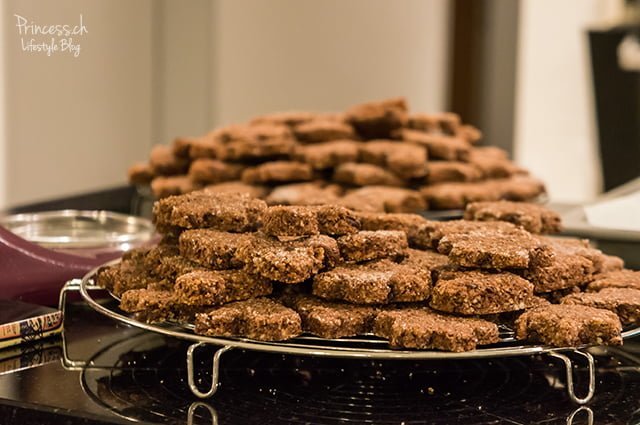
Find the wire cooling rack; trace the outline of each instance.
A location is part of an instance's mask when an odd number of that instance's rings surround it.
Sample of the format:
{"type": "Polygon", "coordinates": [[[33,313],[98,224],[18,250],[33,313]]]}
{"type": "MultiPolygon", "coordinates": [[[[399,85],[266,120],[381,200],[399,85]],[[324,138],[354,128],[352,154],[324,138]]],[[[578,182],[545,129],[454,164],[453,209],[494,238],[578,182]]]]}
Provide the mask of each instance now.
{"type": "MultiPolygon", "coordinates": [[[[142,322],[124,313],[112,304],[101,303],[92,296],[92,292],[104,289],[95,285],[93,279],[97,271],[97,267],[82,278],[69,281],[62,289],[60,295],[60,309],[64,311],[67,291],[79,291],[85,302],[93,309],[102,314],[115,320],[141,329],[192,342],[193,344],[188,348],[186,358],[189,388],[194,395],[203,399],[211,397],[216,393],[219,385],[219,368],[223,354],[229,350],[236,349],[291,355],[337,358],[384,360],[393,360],[480,359],[519,356],[545,355],[561,360],[565,367],[567,393],[573,402],[580,405],[588,403],[595,393],[595,364],[593,356],[583,347],[567,347],[561,348],[527,344],[515,340],[510,329],[502,328],[500,342],[470,351],[457,353],[431,350],[399,350],[389,348],[387,341],[373,336],[333,339],[328,339],[305,335],[285,341],[275,342],[260,341],[244,338],[234,338],[212,337],[195,334],[191,324],[160,323],[152,324],[142,322]],[[211,387],[206,391],[201,391],[196,384],[194,359],[197,349],[205,345],[211,345],[220,347],[213,356],[211,387]],[[581,357],[586,361],[588,376],[588,391],[584,397],[578,397],[575,391],[572,358],[581,357]]],[[[640,334],[640,327],[624,330],[622,337],[626,339],[640,334]]],[[[64,354],[69,366],[78,366],[64,354]]]]}

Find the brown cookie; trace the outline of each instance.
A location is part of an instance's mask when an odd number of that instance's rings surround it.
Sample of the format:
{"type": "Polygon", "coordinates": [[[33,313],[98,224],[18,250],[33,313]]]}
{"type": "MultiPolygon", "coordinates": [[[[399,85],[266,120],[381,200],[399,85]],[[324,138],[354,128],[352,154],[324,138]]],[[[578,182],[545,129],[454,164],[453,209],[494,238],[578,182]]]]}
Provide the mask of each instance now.
{"type": "Polygon", "coordinates": [[[211,135],[216,145],[215,150],[217,159],[233,161],[250,161],[271,159],[288,157],[292,153],[295,143],[291,130],[287,126],[266,124],[262,125],[243,126],[233,125],[215,130],[211,135]]]}
{"type": "Polygon", "coordinates": [[[238,181],[231,181],[222,183],[212,184],[205,186],[203,190],[206,192],[215,193],[238,193],[247,195],[254,198],[262,198],[266,197],[270,190],[267,187],[259,185],[251,185],[238,181]]]}
{"type": "Polygon", "coordinates": [[[373,140],[361,145],[360,150],[360,161],[366,163],[373,164],[387,169],[401,178],[406,179],[424,177],[427,172],[427,152],[424,147],[392,140],[373,140]]]}
{"type": "Polygon", "coordinates": [[[494,323],[476,318],[465,318],[455,317],[438,313],[426,308],[409,308],[386,310],[378,314],[374,322],[374,333],[381,337],[389,339],[390,346],[396,348],[421,349],[432,349],[457,352],[469,351],[475,349],[477,345],[484,345],[499,342],[498,326],[494,323]]]}
{"type": "Polygon", "coordinates": [[[523,274],[524,277],[534,284],[534,290],[536,294],[548,293],[573,288],[588,282],[592,279],[595,269],[592,262],[586,258],[576,255],[562,253],[554,251],[552,256],[541,261],[533,260],[523,274]]]}
{"type": "Polygon", "coordinates": [[[467,182],[480,180],[483,176],[481,170],[472,164],[456,161],[429,161],[427,164],[427,174],[424,179],[424,183],[429,185],[447,182],[467,182]]]}
{"type": "Polygon", "coordinates": [[[372,213],[360,212],[358,216],[362,224],[362,230],[400,230],[406,233],[409,245],[414,248],[425,249],[431,248],[430,241],[428,235],[432,225],[430,221],[417,214],[403,213],[372,213]]]}
{"type": "Polygon", "coordinates": [[[335,140],[327,142],[301,146],[297,146],[294,151],[293,158],[301,162],[307,163],[315,170],[323,170],[333,168],[341,164],[351,162],[357,162],[359,155],[359,150],[360,142],[349,140],[335,140]]]}
{"type": "Polygon", "coordinates": [[[501,199],[502,194],[497,186],[491,181],[481,181],[477,182],[452,182],[435,184],[422,187],[420,191],[431,209],[443,210],[452,209],[463,209],[467,203],[481,201],[495,201],[501,199]]]}
{"type": "Polygon", "coordinates": [[[442,133],[452,135],[459,132],[461,125],[461,121],[460,116],[454,113],[445,112],[443,113],[432,113],[434,114],[419,113],[413,114],[409,117],[408,128],[430,133],[442,133]]]}
{"type": "Polygon", "coordinates": [[[207,306],[220,305],[230,302],[243,300],[271,294],[273,288],[271,282],[263,278],[248,274],[242,270],[220,270],[216,271],[200,270],[181,275],[176,280],[174,288],[175,298],[182,304],[194,306],[207,306]]]}
{"type": "Polygon", "coordinates": [[[151,323],[170,321],[171,322],[188,322],[192,321],[196,313],[202,311],[202,308],[184,305],[178,302],[173,292],[168,290],[147,289],[143,288],[129,290],[122,295],[120,307],[123,311],[134,313],[136,318],[139,320],[151,323]]]}
{"type": "Polygon", "coordinates": [[[336,120],[317,119],[296,125],[293,131],[297,139],[303,143],[317,143],[326,142],[334,140],[347,139],[352,139],[357,138],[353,128],[350,124],[336,120]]]}
{"type": "Polygon", "coordinates": [[[172,148],[174,155],[183,158],[197,159],[198,158],[215,158],[215,142],[210,136],[203,136],[201,137],[180,137],[175,139],[172,144],[172,148]]]}
{"type": "Polygon", "coordinates": [[[458,127],[455,131],[455,136],[456,136],[465,140],[469,143],[474,144],[478,143],[482,139],[483,135],[482,131],[475,127],[471,125],[467,124],[463,124],[458,127]]]}
{"type": "Polygon", "coordinates": [[[338,202],[346,207],[357,211],[370,212],[409,213],[427,210],[427,204],[419,192],[414,190],[396,187],[378,186],[368,186],[351,191],[338,202]]]}
{"type": "Polygon", "coordinates": [[[239,246],[252,236],[245,234],[224,232],[208,229],[194,229],[182,232],[179,237],[179,245],[180,255],[186,259],[205,267],[217,270],[233,269],[242,267],[244,264],[235,257],[236,252],[239,246]]]}
{"type": "Polygon", "coordinates": [[[393,133],[394,137],[401,140],[421,146],[426,147],[430,159],[439,159],[453,161],[468,161],[471,145],[465,140],[458,137],[434,133],[427,133],[420,131],[409,129],[401,129],[393,133]]]}
{"type": "Polygon", "coordinates": [[[262,115],[254,118],[250,121],[250,125],[285,125],[291,127],[313,120],[319,115],[311,112],[299,111],[287,111],[285,112],[279,112],[262,115]]]}
{"type": "Polygon", "coordinates": [[[310,165],[304,163],[288,161],[272,161],[253,167],[246,168],[242,173],[242,179],[245,183],[256,184],[284,183],[302,181],[309,181],[313,179],[313,171],[310,165]]]}
{"type": "Polygon", "coordinates": [[[233,193],[213,193],[206,191],[197,191],[185,195],[168,197],[154,203],[153,210],[154,221],[159,232],[177,227],[186,229],[199,228],[210,228],[221,231],[242,232],[255,230],[259,223],[259,218],[267,207],[264,201],[252,198],[245,194],[233,193]]]}
{"type": "Polygon", "coordinates": [[[314,208],[306,206],[271,206],[263,213],[262,220],[262,230],[265,234],[276,237],[297,236],[307,236],[319,234],[318,219],[317,214],[314,208]]]}
{"type": "Polygon", "coordinates": [[[128,176],[128,180],[131,184],[140,185],[148,185],[153,179],[156,176],[151,167],[148,163],[136,163],[129,167],[127,172],[128,176]]]}
{"type": "Polygon", "coordinates": [[[517,228],[504,231],[496,231],[492,229],[477,229],[465,234],[454,234],[443,237],[438,244],[438,252],[448,255],[450,262],[458,266],[500,270],[507,269],[526,269],[533,260],[541,257],[545,258],[548,255],[543,244],[526,231],[517,228]]]}
{"type": "Polygon", "coordinates": [[[628,288],[605,288],[598,292],[571,294],[562,299],[561,303],[571,305],[583,305],[612,311],[617,314],[622,324],[633,324],[640,325],[640,290],[628,288]]]}
{"type": "Polygon", "coordinates": [[[590,291],[599,291],[608,288],[628,288],[640,290],[640,271],[636,271],[625,269],[617,271],[607,272],[594,276],[594,280],[588,285],[587,290],[590,291]]]}
{"type": "Polygon", "coordinates": [[[359,135],[365,139],[388,138],[393,131],[407,124],[408,120],[406,100],[403,98],[394,98],[385,100],[366,103],[354,106],[347,110],[345,120],[354,127],[359,135]]]}
{"type": "Polygon", "coordinates": [[[462,234],[463,235],[475,231],[481,231],[502,233],[514,231],[517,228],[513,224],[504,222],[478,222],[463,220],[450,220],[448,221],[426,221],[426,227],[424,230],[426,234],[425,241],[432,249],[437,249],[440,241],[443,237],[462,234]]]}
{"type": "Polygon", "coordinates": [[[277,282],[292,284],[304,282],[320,271],[325,266],[329,252],[325,247],[320,245],[327,243],[325,239],[314,239],[313,243],[309,242],[310,238],[293,241],[281,241],[261,235],[257,235],[241,243],[236,252],[236,257],[245,264],[245,269],[249,272],[277,282]]]}
{"type": "Polygon", "coordinates": [[[243,170],[243,166],[236,164],[230,164],[219,160],[207,158],[201,158],[193,161],[190,166],[188,174],[192,181],[193,181],[197,184],[205,185],[237,180],[240,178],[243,170]]]}
{"type": "Polygon", "coordinates": [[[403,180],[391,172],[378,166],[370,164],[352,163],[346,163],[338,166],[335,170],[333,176],[333,181],[354,186],[370,186],[374,185],[387,186],[405,186],[403,180]]]}
{"type": "Polygon", "coordinates": [[[360,262],[386,258],[402,258],[406,253],[408,246],[406,234],[402,231],[381,230],[379,231],[363,231],[343,236],[337,239],[341,255],[346,261],[355,262],[360,262]]]}
{"type": "Polygon", "coordinates": [[[559,347],[567,347],[587,345],[622,345],[621,330],[621,324],[616,314],[609,311],[581,305],[557,305],[551,304],[532,309],[522,314],[516,321],[516,334],[518,339],[559,347]]]}
{"type": "Polygon", "coordinates": [[[479,169],[486,178],[503,178],[512,176],[517,174],[524,173],[523,169],[517,166],[505,156],[499,156],[494,152],[475,148],[470,150],[467,161],[471,164],[479,169]]]}
{"type": "Polygon", "coordinates": [[[377,262],[355,265],[341,266],[314,276],[312,292],[315,296],[330,300],[339,300],[357,304],[386,304],[396,302],[415,302],[427,300],[431,293],[431,275],[430,270],[410,265],[400,265],[387,260],[377,262]]]}
{"type": "Polygon", "coordinates": [[[349,209],[338,205],[321,205],[313,208],[317,216],[319,229],[320,233],[321,233],[333,236],[342,236],[358,232],[361,228],[361,223],[357,214],[349,209]]]}
{"type": "Polygon", "coordinates": [[[173,283],[178,276],[197,270],[203,269],[203,266],[192,261],[180,255],[178,246],[172,244],[160,243],[151,249],[144,258],[144,266],[146,270],[154,276],[161,278],[173,283]]]}
{"type": "Polygon", "coordinates": [[[559,214],[540,205],[525,203],[519,203],[508,201],[497,201],[495,202],[475,202],[467,205],[464,216],[465,220],[490,221],[506,221],[520,226],[532,233],[558,233],[561,229],[561,219],[559,214]]]}
{"type": "Polygon", "coordinates": [[[271,205],[316,205],[333,204],[337,203],[342,191],[341,187],[337,185],[327,185],[317,182],[312,182],[308,183],[301,183],[282,185],[275,187],[271,193],[266,198],[266,202],[271,205]]]}
{"type": "Polygon", "coordinates": [[[603,254],[602,269],[602,273],[622,270],[625,264],[623,259],[620,257],[612,255],[603,254]]]}
{"type": "Polygon", "coordinates": [[[277,341],[284,340],[298,336],[302,332],[300,317],[295,311],[267,298],[257,298],[249,300],[234,302],[204,313],[197,313],[195,323],[195,332],[202,335],[228,337],[245,337],[257,340],[270,341],[277,341]]]}
{"type": "Polygon", "coordinates": [[[155,145],[151,150],[149,163],[152,170],[155,175],[163,175],[167,176],[170,175],[185,174],[187,171],[189,163],[188,159],[182,158],[174,155],[173,150],[169,145],[155,145]]]}
{"type": "Polygon", "coordinates": [[[297,312],[301,316],[303,332],[307,332],[320,337],[333,339],[337,338],[367,334],[372,332],[373,322],[377,313],[377,309],[370,306],[361,306],[343,303],[327,301],[310,295],[297,294],[292,296],[286,296],[281,299],[283,303],[297,312]]]}
{"type": "Polygon", "coordinates": [[[185,194],[191,192],[197,188],[197,186],[188,175],[178,175],[176,176],[156,176],[151,182],[151,191],[155,198],[159,199],[177,195],[185,194]]]}
{"type": "Polygon", "coordinates": [[[433,309],[445,312],[462,315],[483,315],[522,310],[531,306],[533,302],[533,284],[515,274],[507,272],[495,273],[490,273],[478,271],[457,271],[455,272],[444,272],[439,275],[437,283],[433,290],[430,305],[433,309]]]}
{"type": "Polygon", "coordinates": [[[545,185],[539,180],[529,176],[523,175],[515,175],[509,178],[487,181],[499,195],[499,199],[502,199],[514,201],[532,201],[546,193],[545,185]]]}

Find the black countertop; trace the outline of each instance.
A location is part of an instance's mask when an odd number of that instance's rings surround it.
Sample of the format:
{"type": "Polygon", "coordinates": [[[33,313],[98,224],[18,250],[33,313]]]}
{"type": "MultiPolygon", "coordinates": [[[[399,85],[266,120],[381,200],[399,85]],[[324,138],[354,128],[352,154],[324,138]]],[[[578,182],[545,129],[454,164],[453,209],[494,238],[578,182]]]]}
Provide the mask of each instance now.
{"type": "MultiPolygon", "coordinates": [[[[29,423],[106,424],[139,422],[171,424],[188,423],[190,412],[194,423],[240,424],[327,424],[360,423],[400,424],[500,424],[635,424],[640,422],[640,340],[628,341],[624,350],[597,355],[597,394],[586,408],[572,404],[566,393],[563,365],[547,357],[523,357],[487,360],[429,361],[401,361],[337,360],[231,351],[224,355],[221,364],[221,388],[213,398],[202,401],[192,395],[187,386],[185,358],[188,343],[120,325],[90,310],[84,304],[71,304],[64,324],[68,359],[83,362],[73,367],[62,363],[62,340],[47,341],[42,348],[0,362],[0,417],[1,423],[29,423]]],[[[198,351],[198,375],[204,389],[208,384],[212,349],[198,351]]],[[[576,369],[578,391],[584,390],[584,369],[576,369]]]]}

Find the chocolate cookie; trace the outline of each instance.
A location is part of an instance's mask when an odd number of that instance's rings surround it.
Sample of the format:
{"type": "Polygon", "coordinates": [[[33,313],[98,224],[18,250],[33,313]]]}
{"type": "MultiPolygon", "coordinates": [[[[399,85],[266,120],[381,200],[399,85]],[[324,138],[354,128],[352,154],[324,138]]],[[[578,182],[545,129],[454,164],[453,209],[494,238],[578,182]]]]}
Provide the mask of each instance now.
{"type": "Polygon", "coordinates": [[[569,305],[583,305],[612,311],[617,314],[622,324],[633,324],[640,325],[640,290],[628,288],[605,288],[598,292],[594,293],[581,293],[569,295],[562,299],[561,303],[569,305]]]}
{"type": "Polygon", "coordinates": [[[394,98],[385,100],[366,103],[354,106],[348,109],[346,113],[346,121],[354,127],[359,135],[365,139],[388,138],[393,131],[403,126],[408,122],[407,107],[406,102],[404,98],[394,98]]]}
{"type": "Polygon", "coordinates": [[[356,304],[386,304],[394,302],[414,302],[427,300],[431,293],[431,274],[430,270],[408,265],[401,265],[387,260],[383,260],[378,262],[337,267],[331,270],[319,274],[314,277],[312,290],[313,294],[324,299],[345,301],[356,304]]]}
{"type": "Polygon", "coordinates": [[[464,216],[465,220],[490,221],[506,221],[520,226],[532,233],[558,233],[561,229],[561,219],[559,214],[540,205],[525,203],[519,203],[508,201],[497,201],[495,202],[475,202],[467,205],[464,216]]]}
{"type": "Polygon", "coordinates": [[[319,234],[318,219],[317,214],[314,208],[306,206],[273,206],[267,208],[262,217],[262,230],[265,234],[276,237],[299,236],[307,236],[319,234]]]}
{"type": "Polygon", "coordinates": [[[552,304],[532,309],[522,314],[516,321],[516,334],[518,339],[525,340],[535,343],[541,343],[557,347],[569,347],[587,345],[622,345],[621,324],[616,314],[609,311],[581,305],[556,305],[552,304]]]}
{"type": "Polygon", "coordinates": [[[622,270],[602,273],[595,276],[593,281],[588,285],[587,290],[590,291],[599,291],[608,288],[628,288],[640,290],[640,271],[636,271],[626,269],[622,270]]]}
{"type": "Polygon", "coordinates": [[[149,164],[154,174],[159,175],[170,175],[185,174],[188,168],[189,163],[188,159],[177,157],[170,146],[166,145],[156,145],[151,149],[149,164]]]}
{"type": "Polygon", "coordinates": [[[195,326],[195,332],[202,335],[228,337],[245,337],[257,340],[270,341],[280,341],[298,336],[302,332],[300,317],[295,311],[267,298],[257,298],[248,300],[231,303],[216,309],[212,309],[206,313],[200,313],[196,315],[195,326]]]}
{"type": "Polygon", "coordinates": [[[333,180],[337,182],[354,186],[370,186],[374,185],[387,186],[404,186],[404,182],[396,175],[378,166],[370,164],[352,163],[346,163],[338,166],[335,170],[333,176],[333,180]]]}
{"type": "Polygon", "coordinates": [[[479,168],[472,164],[456,161],[429,161],[427,164],[427,174],[424,179],[424,183],[429,185],[447,182],[467,182],[479,180],[483,178],[483,173],[479,168]]]}
{"type": "Polygon", "coordinates": [[[333,141],[302,146],[297,146],[294,151],[293,157],[297,160],[309,164],[315,170],[324,170],[332,168],[344,163],[355,162],[358,160],[360,148],[360,142],[349,140],[335,140],[333,141]]]}
{"type": "Polygon", "coordinates": [[[246,168],[242,173],[242,182],[253,184],[257,183],[261,184],[280,183],[304,181],[309,181],[313,179],[313,171],[310,165],[304,163],[288,161],[272,161],[253,167],[246,168]]]}
{"type": "Polygon", "coordinates": [[[507,272],[495,273],[490,273],[478,271],[459,271],[455,272],[444,272],[439,275],[437,283],[433,290],[430,305],[434,310],[463,315],[483,315],[522,310],[531,306],[533,301],[533,284],[515,274],[507,272]]]}
{"type": "Polygon", "coordinates": [[[340,204],[346,207],[357,211],[370,212],[409,213],[426,210],[427,204],[419,192],[409,189],[395,187],[379,186],[367,186],[351,191],[340,200],[340,204]]]}
{"type": "Polygon", "coordinates": [[[301,183],[282,185],[275,187],[271,193],[266,198],[266,202],[270,205],[316,205],[333,204],[337,203],[342,192],[341,186],[335,185],[324,185],[318,182],[312,182],[308,183],[301,183]]]}
{"type": "Polygon", "coordinates": [[[127,172],[128,176],[128,180],[131,184],[140,185],[145,185],[149,184],[154,179],[155,175],[150,165],[146,163],[136,163],[129,167],[127,172]]]}
{"type": "Polygon", "coordinates": [[[318,143],[343,139],[354,139],[356,135],[352,126],[347,123],[336,120],[327,120],[320,119],[302,123],[294,127],[294,133],[297,139],[303,143],[318,143]]]}
{"type": "Polygon", "coordinates": [[[221,231],[242,232],[255,230],[259,223],[259,218],[267,207],[264,201],[252,198],[245,194],[231,193],[213,193],[206,191],[197,191],[185,195],[168,197],[157,201],[153,207],[154,222],[160,232],[176,227],[188,229],[197,228],[210,228],[221,231]]]}
{"type": "Polygon", "coordinates": [[[400,230],[406,233],[409,245],[414,248],[425,249],[431,248],[429,233],[432,223],[428,220],[418,214],[400,213],[372,213],[360,212],[358,216],[362,224],[362,230],[400,230]]]}
{"type": "Polygon", "coordinates": [[[383,230],[379,231],[363,231],[343,236],[338,239],[338,245],[342,256],[346,261],[357,262],[367,261],[384,258],[401,258],[405,255],[408,245],[406,234],[401,231],[394,231],[383,230]]]}
{"type": "Polygon", "coordinates": [[[166,290],[159,290],[142,288],[138,289],[129,290],[122,295],[120,307],[123,311],[133,313],[137,319],[145,322],[152,323],[169,321],[174,322],[188,322],[194,319],[196,313],[202,311],[202,308],[184,305],[178,302],[172,291],[166,290]]]}
{"type": "Polygon", "coordinates": [[[193,161],[190,166],[188,174],[192,181],[193,181],[197,184],[205,185],[237,180],[240,178],[243,170],[243,166],[236,164],[230,164],[219,160],[207,158],[201,158],[193,161]]]}
{"type": "Polygon", "coordinates": [[[423,349],[433,349],[457,352],[469,351],[475,349],[477,345],[484,345],[499,342],[498,326],[494,323],[476,318],[463,318],[450,316],[438,313],[426,308],[416,307],[382,311],[378,314],[374,322],[374,333],[381,337],[389,339],[390,346],[396,348],[423,349]]]}
{"type": "Polygon", "coordinates": [[[420,191],[431,209],[445,210],[450,209],[463,209],[469,202],[484,201],[495,201],[501,199],[502,194],[497,186],[491,181],[481,181],[477,182],[452,182],[435,184],[422,187],[420,191]]]}
{"type": "Polygon", "coordinates": [[[206,192],[215,193],[235,193],[244,194],[254,198],[265,198],[270,191],[267,187],[259,185],[251,185],[238,181],[230,181],[222,183],[212,184],[205,186],[203,190],[206,192]]]}
{"type": "Polygon", "coordinates": [[[266,125],[240,126],[230,126],[216,130],[212,133],[212,137],[216,144],[216,156],[218,159],[231,161],[253,161],[288,157],[292,152],[295,145],[295,140],[289,128],[281,125],[266,125]]]}
{"type": "Polygon", "coordinates": [[[245,234],[223,232],[207,229],[195,229],[182,232],[179,237],[179,247],[180,253],[184,258],[202,266],[218,270],[241,268],[243,263],[234,257],[239,246],[248,240],[252,236],[245,234]]]}
{"type": "Polygon", "coordinates": [[[425,148],[421,146],[389,140],[374,140],[361,144],[360,151],[360,161],[366,163],[373,164],[387,169],[403,179],[409,179],[423,177],[427,174],[427,152],[425,148]]]}
{"type": "Polygon", "coordinates": [[[372,332],[373,324],[378,309],[370,306],[362,306],[328,301],[309,295],[299,294],[295,295],[282,297],[282,302],[287,306],[295,310],[301,316],[303,332],[307,332],[320,337],[333,339],[337,338],[367,334],[372,332]]]}
{"type": "Polygon", "coordinates": [[[156,176],[151,182],[151,191],[155,198],[159,199],[177,195],[185,194],[191,192],[197,188],[197,187],[188,175],[178,175],[176,176],[156,176]]]}
{"type": "Polygon", "coordinates": [[[263,278],[251,275],[242,270],[224,270],[214,271],[202,270],[192,272],[179,276],[176,280],[174,288],[175,298],[182,304],[194,306],[206,306],[221,305],[229,302],[243,300],[271,294],[273,289],[271,282],[263,278]]]}
{"type": "Polygon", "coordinates": [[[430,159],[439,159],[453,161],[462,161],[467,162],[471,149],[471,145],[463,139],[457,137],[434,133],[427,133],[420,131],[408,129],[402,129],[394,132],[394,137],[407,142],[421,146],[426,147],[430,159]]]}

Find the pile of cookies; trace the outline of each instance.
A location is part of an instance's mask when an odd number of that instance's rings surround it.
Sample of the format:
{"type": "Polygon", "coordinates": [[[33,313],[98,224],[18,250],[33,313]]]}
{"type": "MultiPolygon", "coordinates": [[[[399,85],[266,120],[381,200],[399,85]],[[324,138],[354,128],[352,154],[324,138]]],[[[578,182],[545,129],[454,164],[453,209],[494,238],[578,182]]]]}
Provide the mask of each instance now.
{"type": "Polygon", "coordinates": [[[327,338],[372,334],[388,339],[390,347],[464,351],[499,341],[499,324],[515,328],[518,339],[558,346],[621,343],[621,323],[640,325],[640,272],[624,270],[621,258],[605,255],[582,240],[553,238],[539,234],[559,231],[560,217],[538,205],[503,201],[472,203],[467,208],[464,220],[436,222],[411,213],[356,212],[339,205],[303,206],[269,206],[262,200],[238,193],[217,193],[202,190],[162,199],[154,203],[154,221],[164,239],[155,247],[129,251],[118,264],[100,269],[96,276],[97,283],[121,298],[121,308],[148,322],[171,321],[194,323],[196,333],[212,336],[239,337],[273,341],[289,339],[305,333],[327,338]]]}
{"type": "Polygon", "coordinates": [[[278,113],[257,117],[247,123],[219,128],[199,138],[177,138],[172,145],[158,145],[153,148],[148,163],[137,163],[129,168],[129,180],[136,185],[149,185],[156,199],[204,188],[216,192],[243,192],[266,200],[269,205],[311,205],[336,204],[361,211],[378,212],[413,212],[431,209],[461,209],[469,202],[505,199],[517,201],[533,200],[545,191],[544,185],[508,159],[507,153],[499,148],[476,146],[481,137],[480,131],[470,125],[462,124],[459,116],[452,113],[429,114],[409,112],[404,98],[396,98],[353,106],[343,113],[335,114],[300,112],[278,113]]]}

